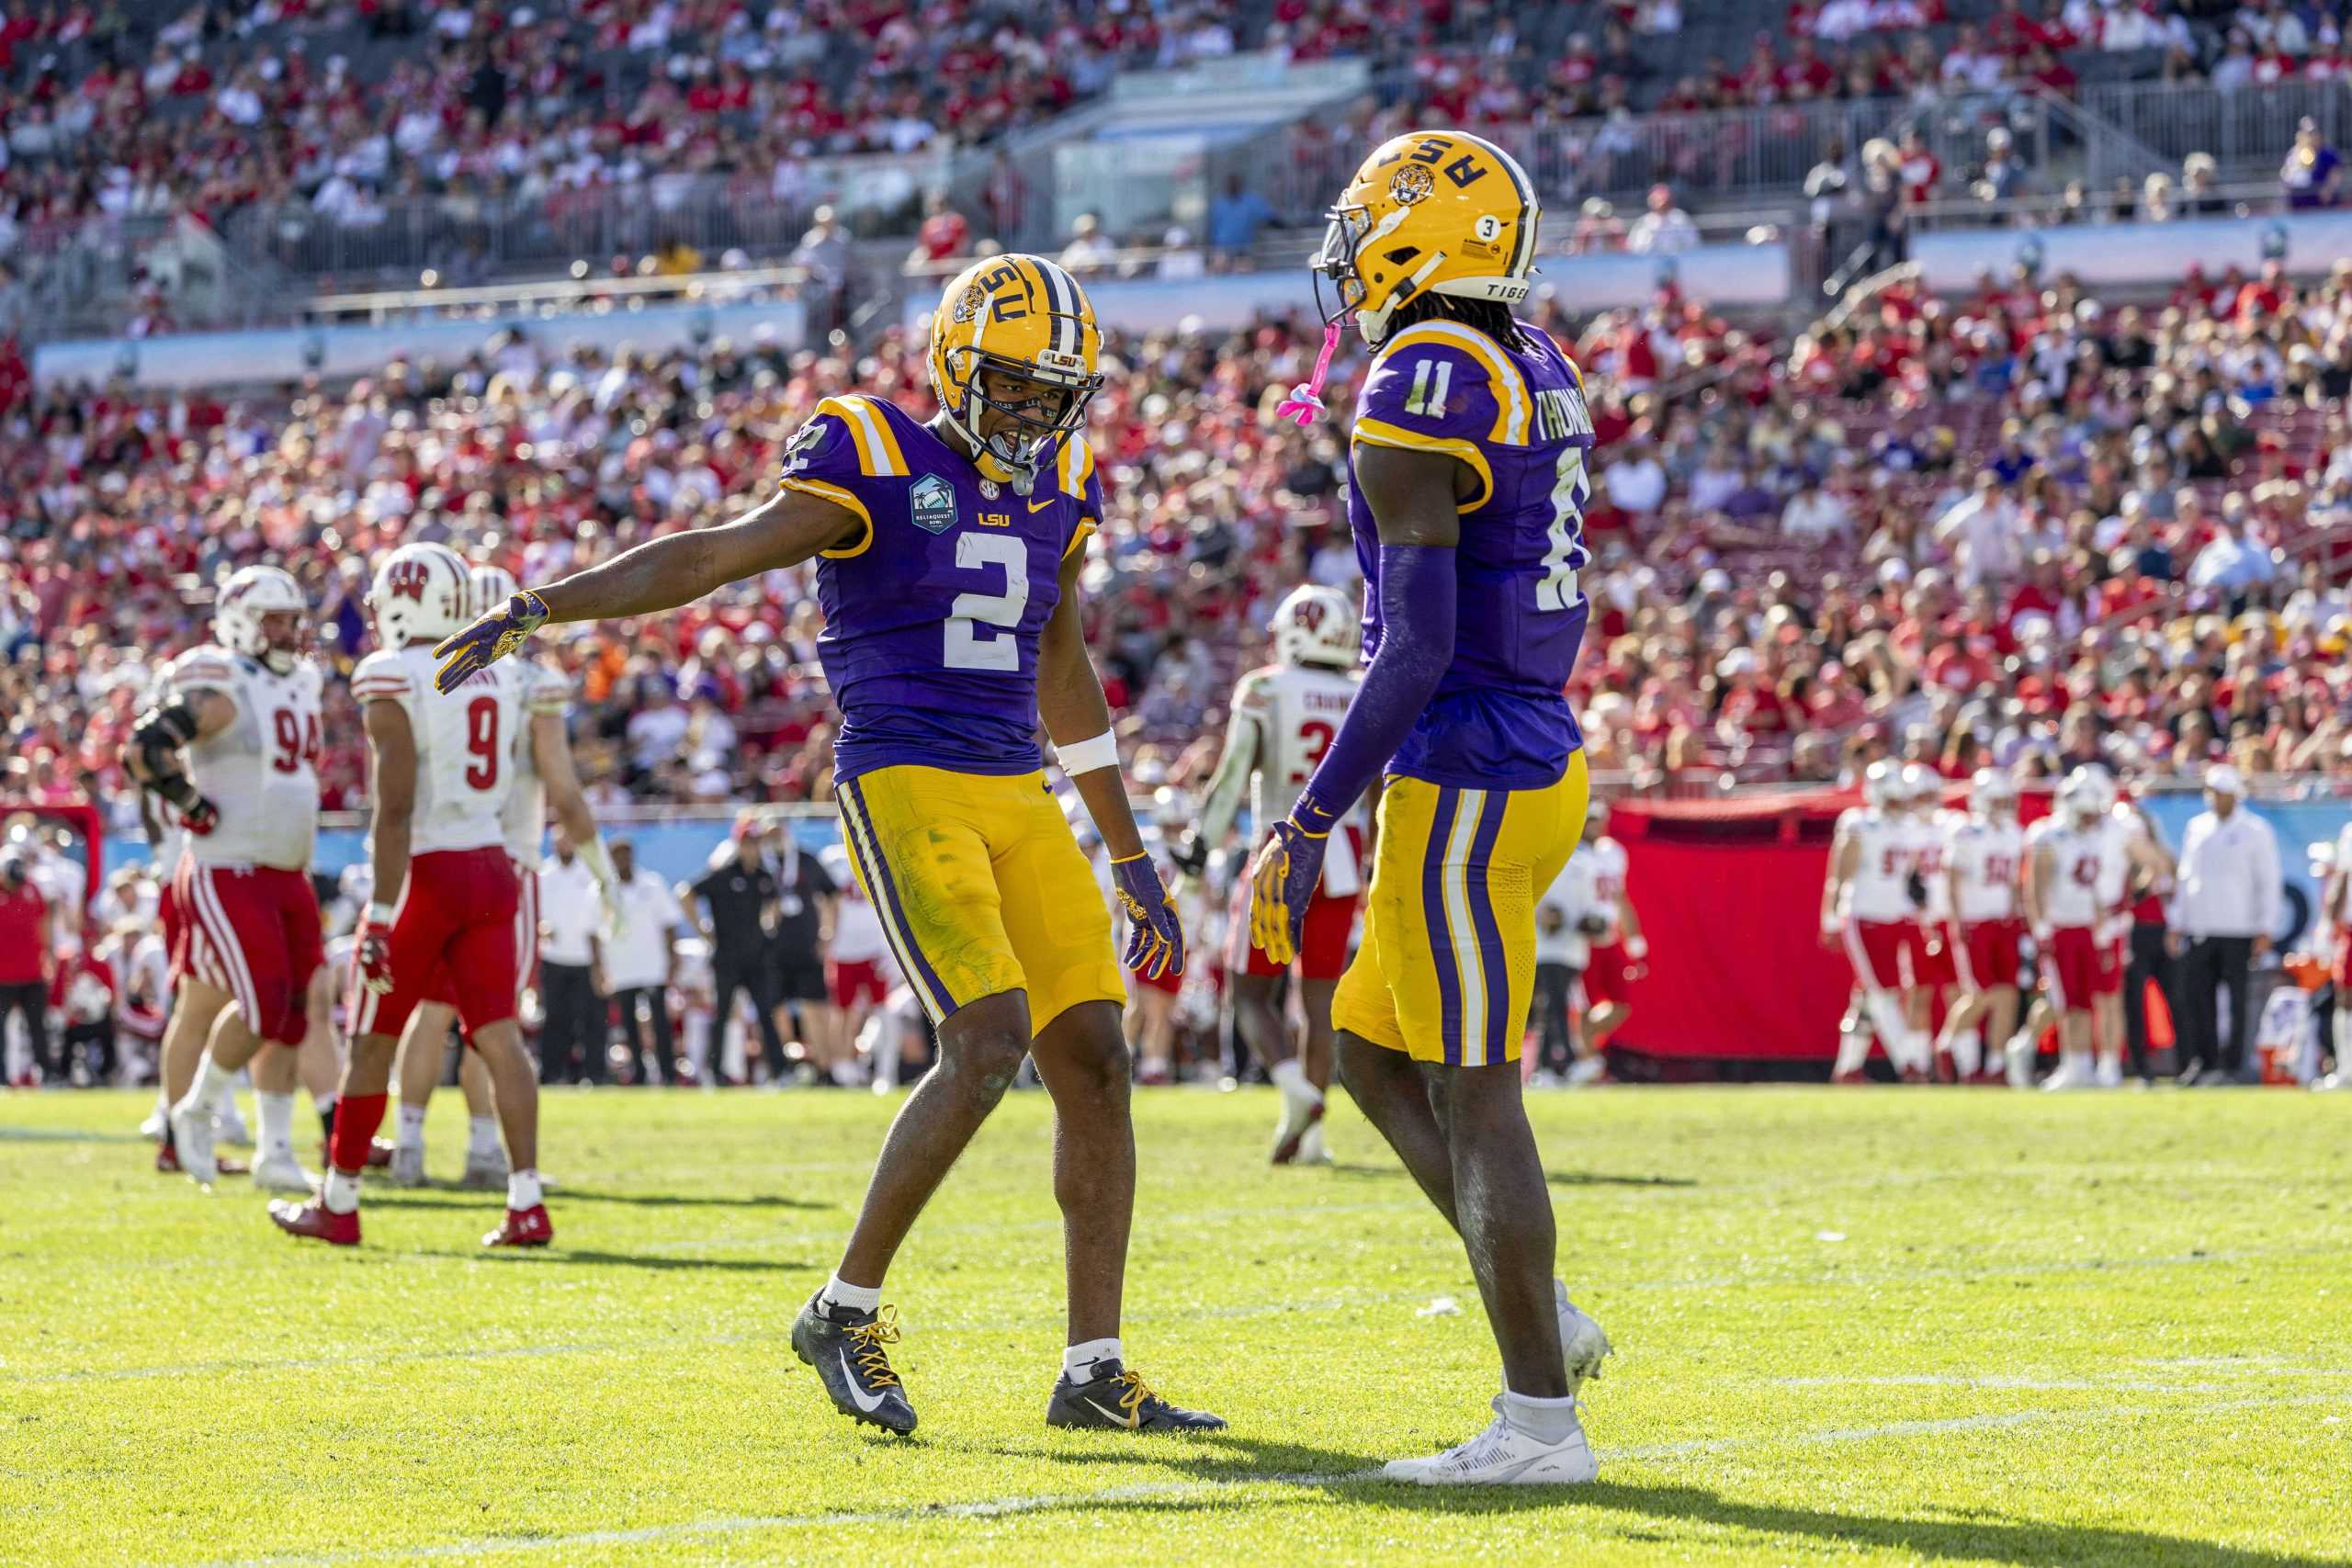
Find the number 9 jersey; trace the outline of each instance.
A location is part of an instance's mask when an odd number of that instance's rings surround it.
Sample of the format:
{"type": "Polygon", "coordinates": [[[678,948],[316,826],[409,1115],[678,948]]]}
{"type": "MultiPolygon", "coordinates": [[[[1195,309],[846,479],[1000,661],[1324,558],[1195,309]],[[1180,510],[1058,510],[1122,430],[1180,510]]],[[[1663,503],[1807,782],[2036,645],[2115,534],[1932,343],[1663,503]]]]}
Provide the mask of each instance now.
{"type": "MultiPolygon", "coordinates": [[[[1586,465],[1595,439],[1578,371],[1544,332],[1521,322],[1521,347],[1510,348],[1464,322],[1431,319],[1400,330],[1379,348],[1358,400],[1351,444],[1434,452],[1456,457],[1476,476],[1477,489],[1459,504],[1457,633],[1453,659],[1421,721],[1390,764],[1389,773],[1461,787],[1529,789],[1557,783],[1582,738],[1564,694],[1589,615],[1577,574],[1590,558],[1583,539],[1583,511],[1592,490],[1586,465]]],[[[1365,576],[1364,658],[1374,657],[1380,638],[1377,528],[1358,486],[1351,489],[1350,516],[1359,563],[1365,576]]]]}
{"type": "Polygon", "coordinates": [[[363,709],[373,701],[396,701],[408,717],[416,755],[415,792],[412,818],[411,855],[503,845],[506,835],[503,813],[513,780],[514,745],[526,721],[526,707],[542,682],[540,672],[520,660],[502,660],[471,676],[455,691],[445,695],[435,691],[435,660],[427,643],[376,651],[362,660],[352,675],[352,695],[363,709]]]}
{"type": "Polygon", "coordinates": [[[1067,436],[1027,497],[982,476],[968,457],[885,400],[865,396],[827,398],[786,448],[782,487],[833,502],[864,522],[856,539],[820,553],[819,589],[827,624],[818,649],[843,720],[836,746],[837,778],[845,781],[883,766],[914,764],[982,775],[1019,775],[1041,768],[1035,674],[1039,637],[1058,600],[1061,565],[1099,525],[1103,495],[1083,437],[1067,436]]]}

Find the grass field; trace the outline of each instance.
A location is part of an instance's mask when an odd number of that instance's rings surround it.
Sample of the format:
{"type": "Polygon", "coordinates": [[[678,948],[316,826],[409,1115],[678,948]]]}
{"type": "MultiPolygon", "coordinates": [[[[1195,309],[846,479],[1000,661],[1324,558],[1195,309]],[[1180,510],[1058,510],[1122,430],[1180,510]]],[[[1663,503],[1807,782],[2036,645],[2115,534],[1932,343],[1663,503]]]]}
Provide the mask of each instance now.
{"type": "MultiPolygon", "coordinates": [[[[1227,1415],[1230,1433],[1192,1440],[1052,1433],[1041,1421],[1061,1341],[1058,1229],[1047,1183],[1048,1105],[1034,1093],[1011,1099],[930,1212],[890,1282],[908,1330],[897,1359],[924,1423],[917,1441],[888,1440],[836,1417],[784,1341],[792,1313],[831,1266],[890,1105],[864,1095],[552,1093],[547,1114],[559,1247],[543,1255],[481,1257],[495,1196],[371,1190],[364,1247],[337,1253],[278,1236],[241,1182],[210,1198],[148,1171],[134,1095],[0,1097],[0,1562],[46,1564],[379,1562],[417,1555],[493,1562],[1336,1562],[1459,1560],[2280,1564],[2352,1561],[2352,1100],[2259,1092],[2018,1096],[1984,1091],[1605,1090],[1536,1100],[1570,1284],[1621,1349],[1588,1402],[1603,1481],[1579,1491],[1408,1492],[1364,1477],[1380,1460],[1433,1450],[1484,1425],[1497,1363],[1460,1250],[1351,1107],[1334,1111],[1335,1170],[1269,1171],[1259,1159],[1272,1102],[1265,1093],[1149,1092],[1137,1101],[1144,1175],[1126,1330],[1132,1359],[1172,1397],[1227,1415]]],[[[432,1168],[451,1174],[464,1145],[460,1107],[446,1095],[433,1113],[432,1168]]]]}

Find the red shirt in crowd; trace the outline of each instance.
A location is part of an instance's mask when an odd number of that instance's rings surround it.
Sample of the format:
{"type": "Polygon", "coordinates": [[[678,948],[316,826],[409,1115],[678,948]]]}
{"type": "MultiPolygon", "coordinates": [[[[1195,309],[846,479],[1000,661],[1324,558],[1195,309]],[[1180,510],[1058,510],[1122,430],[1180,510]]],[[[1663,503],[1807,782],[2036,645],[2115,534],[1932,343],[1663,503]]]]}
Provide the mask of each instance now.
{"type": "Polygon", "coordinates": [[[12,890],[4,878],[0,880],[0,986],[21,986],[43,981],[46,954],[43,930],[48,906],[40,892],[28,879],[12,890]]]}

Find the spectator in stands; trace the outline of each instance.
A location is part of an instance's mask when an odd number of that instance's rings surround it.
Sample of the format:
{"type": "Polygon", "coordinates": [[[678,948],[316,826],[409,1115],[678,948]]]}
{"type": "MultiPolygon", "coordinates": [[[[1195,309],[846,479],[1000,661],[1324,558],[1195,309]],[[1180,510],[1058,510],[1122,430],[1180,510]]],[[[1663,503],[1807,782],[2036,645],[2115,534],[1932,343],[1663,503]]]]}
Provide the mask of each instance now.
{"type": "Polygon", "coordinates": [[[1692,249],[1702,242],[1699,228],[1688,213],[1675,205],[1670,187],[1661,183],[1650,187],[1644,215],[1634,222],[1626,233],[1625,249],[1637,254],[1675,254],[1692,249]]]}
{"type": "Polygon", "coordinates": [[[2219,194],[2218,164],[2209,152],[2198,152],[2188,155],[2184,162],[2178,207],[2184,217],[2222,217],[2229,212],[2229,203],[2219,194]]]}
{"type": "Polygon", "coordinates": [[[1070,239],[1057,259],[1065,269],[1082,278],[1092,277],[1109,266],[1115,253],[1108,239],[1102,234],[1099,219],[1092,213],[1084,213],[1074,220],[1070,239]]]}
{"type": "Polygon", "coordinates": [[[2288,207],[2298,209],[2330,207],[2335,203],[2341,160],[2339,154],[2324,141],[2315,120],[2308,117],[2300,121],[2294,141],[2280,169],[2280,181],[2288,207]]]}
{"type": "Polygon", "coordinates": [[[1241,176],[1236,174],[1227,179],[1224,194],[1212,203],[1208,212],[1207,233],[1212,263],[1222,271],[1245,261],[1263,228],[1275,218],[1274,210],[1262,196],[1249,187],[1241,176]]]}
{"type": "Polygon", "coordinates": [[[944,191],[933,190],[924,197],[924,216],[917,233],[915,244],[904,266],[909,274],[924,274],[944,270],[942,265],[967,255],[970,241],[969,224],[961,213],[950,205],[944,191]]]}
{"type": "Polygon", "coordinates": [[[2233,494],[2228,500],[2240,503],[2241,513],[2233,513],[2226,505],[2222,516],[2214,523],[2212,538],[2199,552],[2188,569],[2188,581],[2191,588],[2208,591],[2227,601],[2233,615],[2243,609],[2248,590],[2270,583],[2277,570],[2269,548],[2245,537],[2241,520],[2243,498],[2233,494]]]}

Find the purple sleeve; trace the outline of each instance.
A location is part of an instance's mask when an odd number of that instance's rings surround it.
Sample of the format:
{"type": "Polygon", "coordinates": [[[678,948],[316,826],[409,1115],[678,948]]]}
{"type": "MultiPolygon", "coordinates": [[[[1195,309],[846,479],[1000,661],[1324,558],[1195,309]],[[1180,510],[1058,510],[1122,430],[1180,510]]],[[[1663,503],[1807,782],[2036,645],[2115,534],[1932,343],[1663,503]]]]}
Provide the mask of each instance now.
{"type": "Polygon", "coordinates": [[[1324,834],[1353,805],[1408,737],[1453,660],[1456,631],[1456,551],[1453,547],[1385,544],[1380,547],[1379,589],[1383,639],[1342,725],[1300,796],[1292,818],[1310,833],[1324,834]]]}

